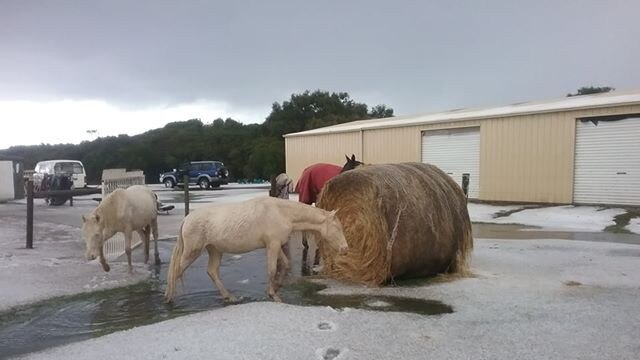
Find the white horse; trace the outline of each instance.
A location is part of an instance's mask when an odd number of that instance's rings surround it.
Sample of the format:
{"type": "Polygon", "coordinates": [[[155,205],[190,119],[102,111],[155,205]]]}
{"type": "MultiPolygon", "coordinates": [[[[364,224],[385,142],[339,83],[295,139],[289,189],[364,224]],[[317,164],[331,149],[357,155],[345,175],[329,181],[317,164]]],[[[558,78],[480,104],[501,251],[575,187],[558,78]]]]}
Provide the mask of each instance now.
{"type": "Polygon", "coordinates": [[[125,190],[117,189],[105,197],[97,208],[88,215],[83,215],[83,235],[86,245],[86,257],[89,261],[99,257],[104,271],[108,272],[110,268],[106,261],[103,251],[103,244],[118,232],[122,232],[125,237],[125,247],[130,273],[132,272],[131,255],[131,244],[133,232],[137,231],[143,241],[145,249],[145,263],[148,263],[149,253],[150,234],[153,233],[155,258],[156,265],[160,263],[157,242],[158,238],[157,215],[157,200],[155,194],[147,187],[143,185],[134,185],[125,190]]]}
{"type": "Polygon", "coordinates": [[[312,231],[318,234],[317,238],[325,241],[338,252],[346,253],[348,246],[340,223],[335,215],[335,211],[331,212],[300,203],[271,197],[262,197],[238,203],[203,207],[191,213],[184,219],[171,258],[165,295],[165,299],[168,303],[174,298],[176,281],[181,278],[184,272],[199,256],[206,249],[209,256],[208,273],[225,301],[236,302],[237,298],[228,292],[224,287],[219,276],[220,261],[223,253],[243,253],[266,247],[268,277],[269,281],[267,293],[276,302],[282,301],[276,292],[280,284],[276,280],[278,260],[282,262],[285,273],[289,267],[288,260],[281,248],[288,240],[288,235],[293,231],[312,231]]]}

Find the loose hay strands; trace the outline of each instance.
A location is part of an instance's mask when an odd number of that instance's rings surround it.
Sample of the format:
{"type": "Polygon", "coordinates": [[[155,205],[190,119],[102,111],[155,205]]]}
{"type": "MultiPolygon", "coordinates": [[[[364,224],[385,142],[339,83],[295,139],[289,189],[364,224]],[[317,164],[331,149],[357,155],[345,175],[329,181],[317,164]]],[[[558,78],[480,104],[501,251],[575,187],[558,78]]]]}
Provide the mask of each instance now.
{"type": "Polygon", "coordinates": [[[320,241],[320,250],[324,265],[324,272],[331,277],[373,285],[381,285],[393,278],[422,276],[446,273],[468,274],[470,253],[473,247],[470,221],[466,205],[466,198],[458,185],[447,175],[435,166],[418,163],[371,165],[341,174],[326,183],[316,206],[328,210],[337,210],[350,248],[348,254],[340,256],[320,241]]]}

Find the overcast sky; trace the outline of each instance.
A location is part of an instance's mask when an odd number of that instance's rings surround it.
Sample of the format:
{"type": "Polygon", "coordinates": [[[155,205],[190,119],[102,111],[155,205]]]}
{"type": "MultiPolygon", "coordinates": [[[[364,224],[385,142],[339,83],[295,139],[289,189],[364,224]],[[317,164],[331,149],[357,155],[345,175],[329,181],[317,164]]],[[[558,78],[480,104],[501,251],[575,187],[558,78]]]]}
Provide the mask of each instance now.
{"type": "Polygon", "coordinates": [[[610,85],[622,90],[640,88],[640,50],[639,1],[381,1],[222,1],[94,0],[60,1],[0,0],[0,148],[21,144],[76,142],[95,138],[85,130],[96,129],[99,135],[134,134],[175,121],[200,118],[207,123],[218,117],[232,117],[245,123],[262,122],[274,101],[282,102],[292,94],[311,89],[348,92],[354,99],[372,105],[383,103],[395,109],[396,115],[444,110],[462,107],[499,105],[518,101],[559,97],[584,85],[610,85]]]}

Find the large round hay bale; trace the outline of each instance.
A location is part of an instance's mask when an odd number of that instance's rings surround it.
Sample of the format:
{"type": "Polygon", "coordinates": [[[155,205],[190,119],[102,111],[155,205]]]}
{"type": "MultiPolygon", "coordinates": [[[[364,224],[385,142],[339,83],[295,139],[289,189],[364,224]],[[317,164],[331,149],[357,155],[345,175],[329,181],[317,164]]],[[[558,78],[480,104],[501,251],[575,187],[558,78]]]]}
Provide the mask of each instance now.
{"type": "Polygon", "coordinates": [[[466,197],[459,186],[445,173],[433,165],[418,163],[401,163],[364,166],[338,175],[325,184],[317,206],[327,210],[338,210],[337,214],[343,226],[349,249],[347,255],[339,255],[320,242],[320,250],[324,265],[323,272],[332,277],[374,285],[384,284],[393,278],[426,276],[443,273],[466,273],[473,244],[471,225],[467,209],[466,197]]]}

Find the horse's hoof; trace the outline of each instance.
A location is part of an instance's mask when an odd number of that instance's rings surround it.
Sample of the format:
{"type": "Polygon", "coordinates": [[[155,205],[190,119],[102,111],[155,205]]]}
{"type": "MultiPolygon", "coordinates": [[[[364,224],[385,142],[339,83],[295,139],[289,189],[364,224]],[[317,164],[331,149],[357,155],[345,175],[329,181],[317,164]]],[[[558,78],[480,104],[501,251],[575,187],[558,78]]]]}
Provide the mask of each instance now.
{"type": "Polygon", "coordinates": [[[274,295],[270,295],[270,296],[274,302],[281,303],[282,301],[282,299],[278,296],[280,295],[275,294],[274,295]]]}
{"type": "Polygon", "coordinates": [[[102,264],[103,269],[105,272],[109,272],[110,271],[110,267],[109,265],[105,263],[106,264],[102,264]]]}
{"type": "Polygon", "coordinates": [[[223,299],[227,303],[239,303],[241,299],[235,296],[231,295],[230,295],[223,299]]]}

